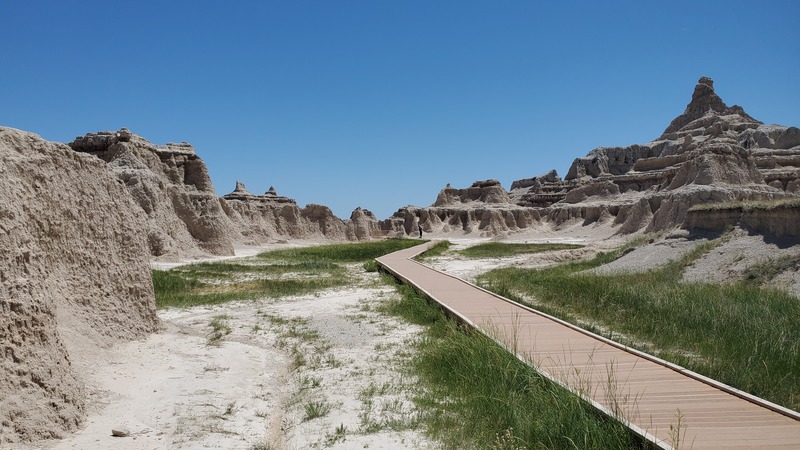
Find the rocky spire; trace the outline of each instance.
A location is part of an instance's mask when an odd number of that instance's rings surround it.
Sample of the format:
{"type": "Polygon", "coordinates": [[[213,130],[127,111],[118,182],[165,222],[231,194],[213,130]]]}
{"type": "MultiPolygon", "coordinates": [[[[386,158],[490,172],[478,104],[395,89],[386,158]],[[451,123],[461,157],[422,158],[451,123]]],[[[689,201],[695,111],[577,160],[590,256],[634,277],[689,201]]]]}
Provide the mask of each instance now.
{"type": "Polygon", "coordinates": [[[245,185],[240,180],[239,182],[237,179],[235,188],[233,192],[232,191],[233,194],[248,195],[252,195],[247,189],[245,185]]]}
{"type": "Polygon", "coordinates": [[[678,131],[691,122],[703,116],[710,111],[714,111],[722,115],[737,114],[745,118],[755,121],[756,120],[746,114],[741,106],[735,105],[729,108],[715,92],[712,78],[705,77],[700,78],[693,92],[691,101],[687,106],[684,112],[673,120],[663,133],[661,139],[667,138],[668,134],[678,131]]]}
{"type": "Polygon", "coordinates": [[[275,186],[270,186],[270,187],[266,193],[265,192],[265,196],[277,196],[277,193],[275,188],[273,187],[275,186]]]}

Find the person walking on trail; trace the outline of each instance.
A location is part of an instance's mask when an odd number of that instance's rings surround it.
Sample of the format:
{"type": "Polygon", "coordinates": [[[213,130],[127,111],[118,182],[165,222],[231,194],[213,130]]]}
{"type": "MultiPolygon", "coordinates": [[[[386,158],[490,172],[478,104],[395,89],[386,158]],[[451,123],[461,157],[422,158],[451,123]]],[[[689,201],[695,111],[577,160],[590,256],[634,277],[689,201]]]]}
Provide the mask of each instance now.
{"type": "Polygon", "coordinates": [[[419,238],[422,238],[423,232],[423,230],[421,224],[418,224],[419,236],[419,238]]]}

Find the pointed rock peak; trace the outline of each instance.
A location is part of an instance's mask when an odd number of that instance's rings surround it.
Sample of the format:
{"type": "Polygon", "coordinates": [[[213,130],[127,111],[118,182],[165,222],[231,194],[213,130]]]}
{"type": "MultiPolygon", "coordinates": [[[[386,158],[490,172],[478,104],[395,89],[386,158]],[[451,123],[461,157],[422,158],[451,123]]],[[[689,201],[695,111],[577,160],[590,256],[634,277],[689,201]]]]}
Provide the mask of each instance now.
{"type": "Polygon", "coordinates": [[[720,115],[728,115],[735,114],[755,123],[757,121],[745,113],[742,107],[735,105],[729,108],[718,95],[714,92],[714,83],[711,78],[703,76],[699,80],[693,91],[691,102],[687,106],[684,112],[673,120],[659,139],[675,138],[675,136],[669,137],[668,135],[678,131],[695,120],[702,117],[711,111],[713,111],[720,115]]]}
{"type": "Polygon", "coordinates": [[[243,182],[237,180],[235,188],[233,192],[234,193],[246,194],[250,194],[243,182]]]}
{"type": "Polygon", "coordinates": [[[557,182],[561,182],[562,180],[555,169],[551,169],[551,170],[547,172],[536,177],[537,179],[542,181],[545,182],[550,182],[552,183],[557,182]]]}
{"type": "Polygon", "coordinates": [[[277,193],[275,188],[273,187],[275,186],[270,186],[270,187],[266,193],[264,194],[267,196],[277,196],[277,193]]]}
{"type": "Polygon", "coordinates": [[[695,87],[690,104],[688,105],[684,114],[694,112],[701,115],[712,109],[720,112],[724,111],[727,107],[720,97],[715,93],[712,79],[708,77],[701,77],[695,87]]]}

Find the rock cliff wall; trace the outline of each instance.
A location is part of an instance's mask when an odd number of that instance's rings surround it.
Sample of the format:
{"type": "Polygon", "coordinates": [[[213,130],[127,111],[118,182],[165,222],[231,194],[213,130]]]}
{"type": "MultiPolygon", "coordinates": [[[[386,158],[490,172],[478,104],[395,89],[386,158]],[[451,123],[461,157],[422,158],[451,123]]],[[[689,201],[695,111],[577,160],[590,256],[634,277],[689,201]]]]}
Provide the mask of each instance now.
{"type": "Polygon", "coordinates": [[[701,206],[690,209],[683,225],[685,228],[715,231],[721,231],[738,226],[752,232],[767,234],[778,237],[789,236],[800,237],[800,202],[794,199],[789,200],[772,202],[757,202],[750,204],[745,202],[717,205],[707,208],[701,206]]]}
{"type": "Polygon", "coordinates": [[[146,235],[152,256],[174,259],[204,252],[219,255],[232,255],[236,234],[222,209],[210,179],[205,163],[197,156],[193,147],[186,143],[157,146],[123,128],[118,132],[105,132],[93,133],[77,138],[69,144],[76,151],[94,155],[105,161],[124,184],[140,208],[147,215],[146,235]]]}
{"type": "Polygon", "coordinates": [[[154,330],[158,324],[149,268],[145,218],[123,185],[101,160],[72,151],[67,145],[48,142],[33,134],[0,126],[0,276],[0,347],[4,355],[0,363],[0,444],[59,436],[78,427],[84,416],[84,394],[82,381],[73,369],[70,353],[79,346],[85,351],[122,339],[136,338],[154,330]]]}

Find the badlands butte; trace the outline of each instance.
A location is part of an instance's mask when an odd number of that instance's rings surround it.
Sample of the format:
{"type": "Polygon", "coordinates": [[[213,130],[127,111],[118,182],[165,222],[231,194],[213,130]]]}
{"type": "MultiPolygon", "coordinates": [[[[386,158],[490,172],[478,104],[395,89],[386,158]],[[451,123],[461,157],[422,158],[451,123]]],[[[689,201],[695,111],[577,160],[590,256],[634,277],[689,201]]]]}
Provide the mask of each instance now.
{"type": "MultiPolygon", "coordinates": [[[[599,147],[576,159],[562,177],[555,171],[513,182],[508,191],[496,180],[477,181],[470,187],[443,187],[431,206],[405,206],[383,221],[361,207],[343,221],[322,205],[311,204],[301,207],[272,188],[262,195],[252,193],[240,182],[231,193],[218,197],[203,160],[189,143],[155,145],[126,129],[85,134],[68,143],[49,142],[32,133],[0,126],[0,344],[3,354],[0,370],[0,445],[64,437],[83,426],[87,413],[86,389],[78,354],[146,336],[159,329],[149,263],[235,254],[235,248],[293,240],[356,241],[416,235],[419,226],[432,237],[513,239],[515,235],[573,235],[602,228],[605,236],[663,232],[646,251],[675,249],[694,238],[736,228],[744,245],[740,250],[752,259],[758,245],[780,241],[781,251],[791,251],[800,233],[800,128],[765,124],[747,114],[741,106],[729,106],[715,93],[712,79],[702,77],[696,86],[687,108],[652,142],[618,147],[599,147]]],[[[723,281],[743,276],[745,264],[720,254],[694,276],[723,281]]],[[[791,292],[800,292],[797,268],[789,268],[778,277],[791,292]]]]}

